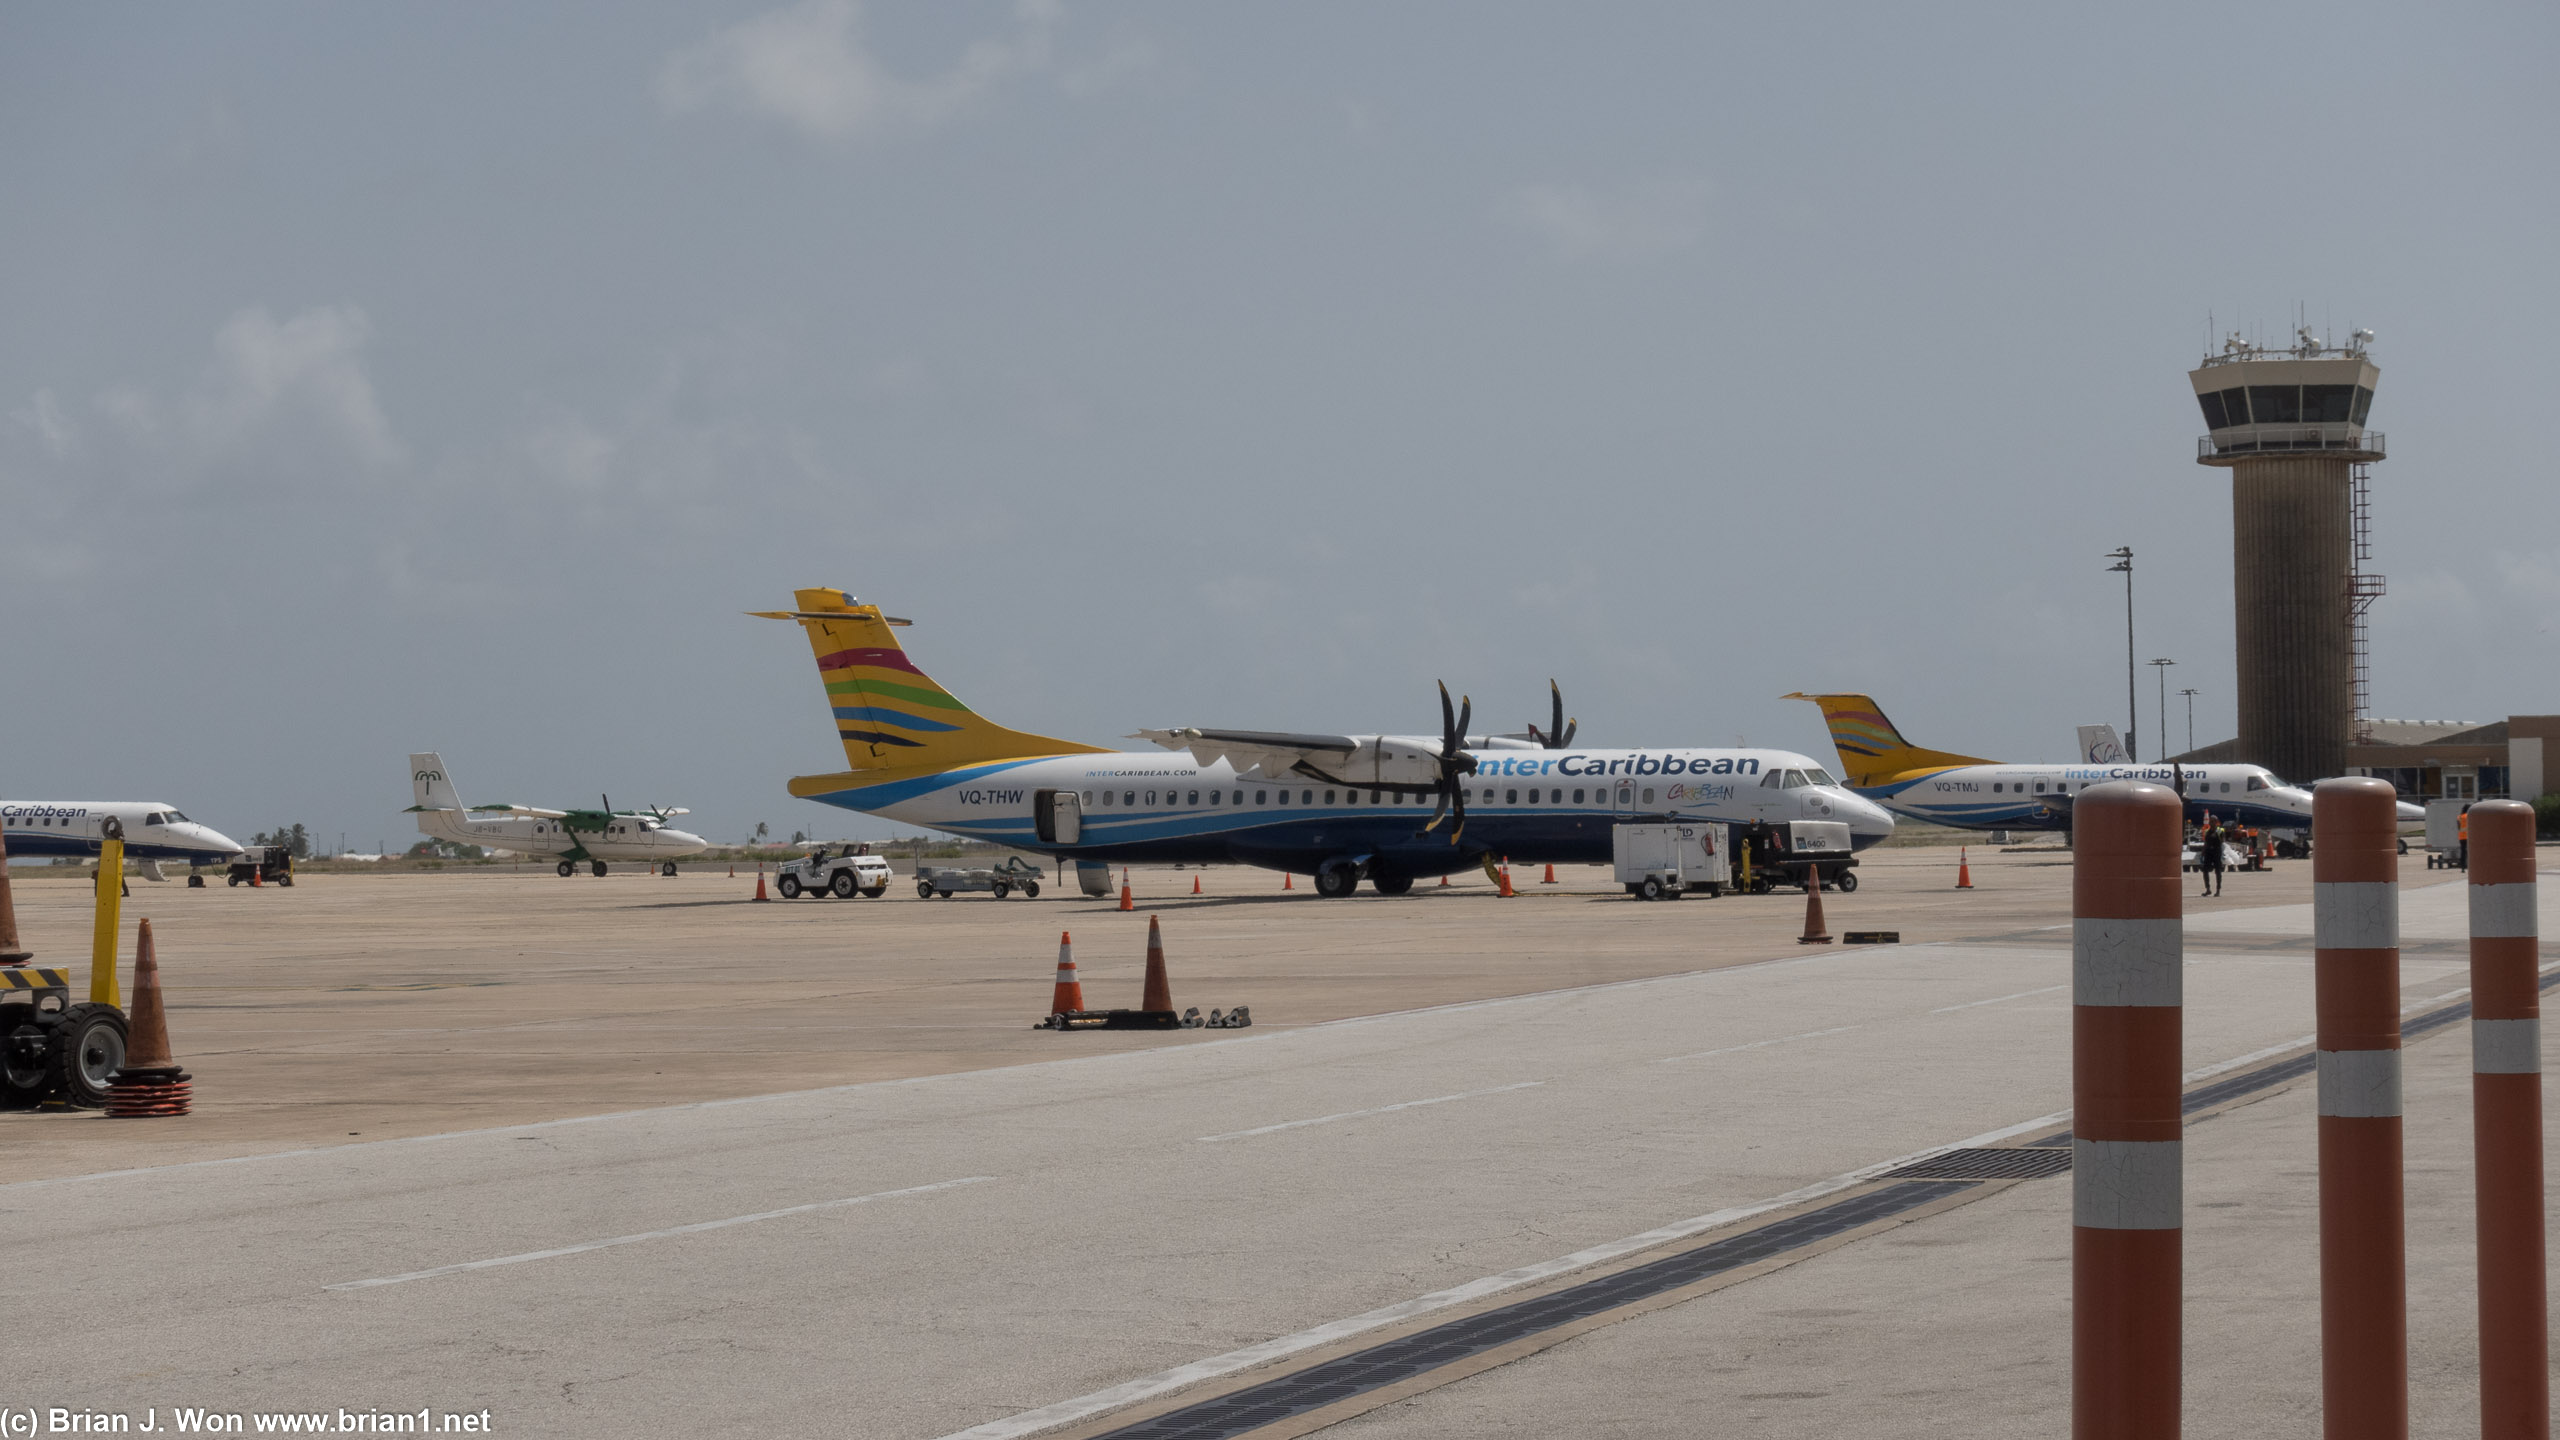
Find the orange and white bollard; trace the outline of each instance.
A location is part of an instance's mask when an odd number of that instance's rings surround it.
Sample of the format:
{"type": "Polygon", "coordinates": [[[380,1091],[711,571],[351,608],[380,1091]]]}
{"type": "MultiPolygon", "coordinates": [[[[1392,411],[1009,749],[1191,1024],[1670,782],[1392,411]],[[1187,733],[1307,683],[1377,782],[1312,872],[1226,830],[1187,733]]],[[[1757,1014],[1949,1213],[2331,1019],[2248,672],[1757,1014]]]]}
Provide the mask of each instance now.
{"type": "Polygon", "coordinates": [[[2086,790],[2075,801],[2073,867],[2073,1435],[2076,1440],[2148,1440],[2179,1435],[2181,1413],[2182,1123],[2180,1110],[2183,963],[2180,800],[2164,786],[2112,781],[2086,790]]]}
{"type": "Polygon", "coordinates": [[[1962,890],[1974,888],[1969,871],[1969,847],[1960,847],[1960,859],[1959,872],[1955,888],[1962,890]]]}
{"type": "Polygon", "coordinates": [[[2538,921],[2534,810],[2518,800],[2479,801],[2468,811],[2470,942],[2481,1412],[2483,1440],[2549,1439],[2550,1431],[2543,1134],[2538,989],[2538,921]]]}
{"type": "Polygon", "coordinates": [[[2321,781],[2314,793],[2314,898],[2324,1434],[2330,1440],[2400,1439],[2409,1435],[2396,809],[2395,789],[2378,778],[2352,777],[2321,781]]]}

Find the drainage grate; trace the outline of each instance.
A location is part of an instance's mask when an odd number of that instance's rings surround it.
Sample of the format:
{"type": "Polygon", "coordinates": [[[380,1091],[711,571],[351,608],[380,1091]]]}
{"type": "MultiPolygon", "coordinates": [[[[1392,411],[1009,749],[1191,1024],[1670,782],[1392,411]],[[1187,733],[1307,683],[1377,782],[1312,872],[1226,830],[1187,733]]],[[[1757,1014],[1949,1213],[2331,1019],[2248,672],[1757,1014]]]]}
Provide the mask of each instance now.
{"type": "Polygon", "coordinates": [[[1884,1173],[1883,1179],[1936,1179],[1987,1180],[2044,1178],[2069,1172],[2073,1153],[2067,1148],[1966,1148],[1943,1152],[1884,1173]]]}
{"type": "Polygon", "coordinates": [[[1958,1181],[1908,1181],[1864,1194],[1646,1264],[1392,1340],[1253,1386],[1107,1432],[1103,1440],[1222,1440],[1395,1383],[1500,1346],[1802,1247],[1970,1188],[1958,1181]]]}

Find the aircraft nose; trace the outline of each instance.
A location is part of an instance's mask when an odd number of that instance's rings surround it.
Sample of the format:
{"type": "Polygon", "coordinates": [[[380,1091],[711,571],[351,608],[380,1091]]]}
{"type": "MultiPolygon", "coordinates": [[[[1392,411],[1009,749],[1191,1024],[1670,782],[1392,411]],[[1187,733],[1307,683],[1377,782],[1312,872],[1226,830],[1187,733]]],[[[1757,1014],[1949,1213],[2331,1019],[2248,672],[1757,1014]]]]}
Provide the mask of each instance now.
{"type": "Polygon", "coordinates": [[[243,847],[211,828],[194,822],[190,822],[177,828],[188,844],[202,849],[232,854],[243,854],[243,847]]]}
{"type": "Polygon", "coordinates": [[[1853,849],[1864,849],[1889,837],[1895,829],[1895,819],[1891,813],[1869,800],[1841,791],[1833,804],[1851,828],[1853,849]]]}
{"type": "Polygon", "coordinates": [[[698,853],[708,848],[706,841],[694,834],[662,827],[658,832],[661,848],[675,848],[686,854],[698,853]]]}

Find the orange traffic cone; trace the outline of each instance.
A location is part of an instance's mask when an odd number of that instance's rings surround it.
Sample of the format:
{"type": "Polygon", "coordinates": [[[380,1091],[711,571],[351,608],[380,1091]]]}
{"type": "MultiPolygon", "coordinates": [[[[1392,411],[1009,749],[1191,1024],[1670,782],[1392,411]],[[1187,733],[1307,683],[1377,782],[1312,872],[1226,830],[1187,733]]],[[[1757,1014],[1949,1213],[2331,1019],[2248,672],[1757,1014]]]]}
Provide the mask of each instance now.
{"type": "Polygon", "coordinates": [[[1052,1003],[1052,1014],[1062,1014],[1080,1012],[1086,1008],[1079,977],[1072,954],[1069,932],[1062,931],[1052,1003]]]}
{"type": "Polygon", "coordinates": [[[1960,863],[1958,880],[1955,888],[1962,890],[1974,888],[1970,878],[1966,847],[1960,847],[1960,863]]]}
{"type": "Polygon", "coordinates": [[[1509,871],[1507,865],[1498,871],[1499,888],[1498,893],[1499,898],[1513,898],[1514,894],[1509,871]]]}
{"type": "Polygon", "coordinates": [[[147,917],[140,922],[134,973],[134,990],[127,1050],[122,1066],[111,1078],[105,1113],[112,1118],[185,1115],[191,1108],[191,1077],[174,1062],[167,1031],[164,1003],[152,931],[147,917]]]}
{"type": "Polygon", "coordinates": [[[1450,880],[1448,875],[1444,873],[1440,878],[1439,883],[1440,887],[1445,888],[1450,885],[1450,880]]]}
{"type": "Polygon", "coordinates": [[[1134,910],[1133,894],[1124,869],[1124,881],[1121,893],[1118,909],[1125,912],[1134,910]]]}
{"type": "Polygon", "coordinates": [[[767,893],[763,868],[760,863],[756,877],[756,890],[752,900],[762,902],[770,899],[767,893]]]}
{"type": "Polygon", "coordinates": [[[728,878],[735,878],[735,868],[733,862],[728,868],[728,878]]]}
{"type": "Polygon", "coordinates": [[[1202,894],[1201,882],[1200,875],[1194,874],[1194,887],[1192,893],[1196,896],[1202,894]]]}
{"type": "Polygon", "coordinates": [[[1546,865],[1544,877],[1541,883],[1546,884],[1554,884],[1558,883],[1553,863],[1546,865]]]}
{"type": "Polygon", "coordinates": [[[1828,944],[1834,943],[1826,928],[1821,896],[1821,882],[1818,866],[1808,866],[1805,882],[1808,901],[1804,931],[1799,940],[1800,944],[1828,944]]]}
{"type": "Polygon", "coordinates": [[[1170,1013],[1172,1009],[1169,982],[1158,919],[1151,914],[1148,938],[1144,984],[1140,1009],[1144,1011],[1170,1013]]]}
{"type": "Polygon", "coordinates": [[[1294,887],[1292,873],[1284,871],[1284,890],[1292,890],[1294,887]]]}
{"type": "Polygon", "coordinates": [[[251,888],[262,888],[261,869],[253,865],[250,881],[251,888]]]}

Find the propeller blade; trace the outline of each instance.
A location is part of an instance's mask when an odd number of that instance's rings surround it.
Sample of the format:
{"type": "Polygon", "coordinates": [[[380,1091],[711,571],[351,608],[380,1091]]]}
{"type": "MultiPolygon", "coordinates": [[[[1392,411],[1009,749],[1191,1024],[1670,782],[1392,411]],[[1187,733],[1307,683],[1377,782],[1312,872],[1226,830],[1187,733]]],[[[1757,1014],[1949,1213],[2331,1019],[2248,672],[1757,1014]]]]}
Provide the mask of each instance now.
{"type": "Polygon", "coordinates": [[[1472,712],[1471,697],[1462,696],[1459,714],[1453,742],[1450,748],[1454,751],[1463,747],[1466,734],[1471,723],[1472,712]]]}
{"type": "Polygon", "coordinates": [[[1463,787],[1453,787],[1454,807],[1454,822],[1449,835],[1449,841],[1453,846],[1458,844],[1465,826],[1465,804],[1463,787]]]}
{"type": "Polygon", "coordinates": [[[1570,746],[1575,735],[1578,731],[1578,719],[1569,719],[1566,723],[1561,737],[1552,748],[1564,748],[1570,746]]]}
{"type": "Polygon", "coordinates": [[[1444,682],[1439,682],[1440,702],[1443,713],[1443,731],[1444,755],[1457,747],[1452,737],[1458,734],[1458,728],[1451,702],[1444,682]]]}
{"type": "Polygon", "coordinates": [[[1437,828],[1446,815],[1448,807],[1449,791],[1445,785],[1435,793],[1435,807],[1433,816],[1423,829],[1426,833],[1437,828]]]}
{"type": "Polygon", "coordinates": [[[1541,738],[1546,748],[1562,748],[1565,722],[1564,709],[1558,684],[1551,677],[1551,723],[1546,736],[1541,738]]]}

